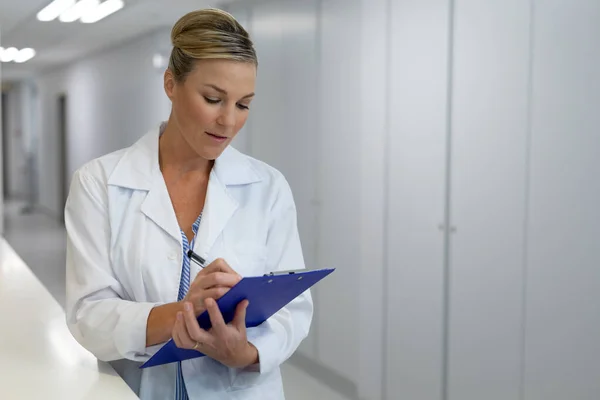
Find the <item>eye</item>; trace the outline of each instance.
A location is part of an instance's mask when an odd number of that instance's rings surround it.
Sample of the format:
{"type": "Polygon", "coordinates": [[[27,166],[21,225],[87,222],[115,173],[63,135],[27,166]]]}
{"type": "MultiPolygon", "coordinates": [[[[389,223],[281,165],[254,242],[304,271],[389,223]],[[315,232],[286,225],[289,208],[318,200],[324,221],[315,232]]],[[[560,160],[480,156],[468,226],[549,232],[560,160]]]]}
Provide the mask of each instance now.
{"type": "Polygon", "coordinates": [[[211,98],[204,96],[203,96],[206,102],[210,104],[217,104],[221,101],[218,99],[211,98]]]}
{"type": "Polygon", "coordinates": [[[237,107],[242,110],[249,110],[249,106],[241,104],[237,104],[237,107]]]}

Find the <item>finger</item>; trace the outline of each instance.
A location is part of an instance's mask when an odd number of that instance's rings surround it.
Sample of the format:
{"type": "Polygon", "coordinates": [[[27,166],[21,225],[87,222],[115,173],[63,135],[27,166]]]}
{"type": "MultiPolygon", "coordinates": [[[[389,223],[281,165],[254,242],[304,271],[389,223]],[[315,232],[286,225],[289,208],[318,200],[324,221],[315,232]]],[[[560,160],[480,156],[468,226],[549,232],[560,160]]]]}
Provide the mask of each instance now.
{"type": "MultiPolygon", "coordinates": [[[[190,299],[195,294],[200,291],[213,288],[225,287],[229,289],[237,285],[242,278],[238,275],[229,273],[216,272],[208,275],[197,276],[194,281],[190,286],[186,299],[190,299]]],[[[219,297],[214,298],[218,298],[225,293],[220,293],[219,297]]],[[[203,298],[209,297],[206,294],[203,298]]]]}
{"type": "Polygon", "coordinates": [[[198,293],[191,293],[187,296],[186,300],[192,303],[196,309],[196,312],[202,312],[206,310],[206,307],[203,301],[207,298],[211,298],[217,300],[224,296],[231,288],[227,287],[215,287],[210,289],[202,291],[198,293]]]}
{"type": "Polygon", "coordinates": [[[178,312],[175,324],[173,338],[179,348],[191,348],[196,343],[191,340],[187,332],[186,325],[185,327],[184,317],[182,312],[178,312]]]}
{"type": "Polygon", "coordinates": [[[182,345],[179,338],[177,323],[177,315],[176,318],[175,322],[173,326],[172,333],[172,338],[178,348],[181,348],[182,346],[182,345]]]}
{"type": "Polygon", "coordinates": [[[207,332],[202,329],[199,325],[194,313],[193,308],[190,303],[186,303],[184,307],[185,307],[184,316],[184,320],[187,332],[190,338],[194,343],[199,342],[207,345],[212,346],[214,340],[212,336],[207,332]]]}
{"type": "Polygon", "coordinates": [[[198,275],[206,275],[210,274],[214,272],[219,272],[232,273],[237,274],[225,260],[221,258],[218,258],[211,263],[206,267],[200,271],[198,275]]]}
{"type": "Polygon", "coordinates": [[[205,298],[211,298],[217,300],[224,296],[225,294],[231,290],[231,288],[227,287],[215,287],[204,291],[202,295],[205,298]]]}
{"type": "Polygon", "coordinates": [[[185,348],[191,348],[195,345],[195,341],[191,338],[188,332],[185,321],[184,313],[180,312],[180,316],[178,319],[178,333],[180,340],[180,341],[184,347],[185,348]]]}
{"type": "Polygon", "coordinates": [[[236,274],[220,272],[216,272],[205,276],[200,277],[196,286],[202,289],[209,289],[209,288],[222,286],[230,288],[234,286],[240,281],[240,277],[236,274]]]}
{"type": "Polygon", "coordinates": [[[249,305],[249,300],[244,300],[237,305],[235,315],[232,324],[239,332],[245,332],[246,326],[246,312],[249,305]]]}
{"type": "Polygon", "coordinates": [[[185,300],[191,303],[195,308],[194,312],[198,315],[206,311],[205,299],[208,298],[219,299],[225,295],[230,289],[225,287],[217,287],[195,293],[189,293],[185,300]]]}
{"type": "Polygon", "coordinates": [[[210,298],[205,300],[205,304],[207,308],[210,318],[212,327],[217,335],[222,334],[226,328],[226,324],[225,323],[222,315],[215,300],[210,298]]]}
{"type": "Polygon", "coordinates": [[[174,329],[172,333],[172,337],[174,342],[175,342],[177,348],[183,348],[183,346],[180,341],[179,337],[178,332],[174,329]]]}

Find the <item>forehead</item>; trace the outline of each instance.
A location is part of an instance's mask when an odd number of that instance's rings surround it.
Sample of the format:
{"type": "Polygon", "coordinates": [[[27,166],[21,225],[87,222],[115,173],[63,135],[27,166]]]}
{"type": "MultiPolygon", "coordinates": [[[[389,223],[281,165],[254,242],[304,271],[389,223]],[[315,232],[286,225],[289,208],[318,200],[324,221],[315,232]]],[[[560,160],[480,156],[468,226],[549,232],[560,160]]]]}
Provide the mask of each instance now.
{"type": "Polygon", "coordinates": [[[226,91],[231,95],[235,95],[239,94],[244,96],[254,91],[257,70],[255,64],[229,60],[197,60],[193,69],[187,77],[186,82],[194,86],[210,85],[214,85],[226,91]]]}

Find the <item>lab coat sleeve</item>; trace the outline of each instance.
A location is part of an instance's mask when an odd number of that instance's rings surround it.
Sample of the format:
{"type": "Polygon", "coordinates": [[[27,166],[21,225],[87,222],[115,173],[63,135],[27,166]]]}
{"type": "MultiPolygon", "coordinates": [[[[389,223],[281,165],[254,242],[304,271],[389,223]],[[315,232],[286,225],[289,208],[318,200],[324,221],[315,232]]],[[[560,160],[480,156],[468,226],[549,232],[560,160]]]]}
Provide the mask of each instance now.
{"type": "MultiPolygon", "coordinates": [[[[287,360],[296,350],[309,333],[313,312],[313,304],[310,289],[291,302],[261,325],[247,330],[248,341],[257,348],[259,355],[259,364],[250,368],[262,374],[268,374],[287,360]]],[[[297,225],[297,214],[291,190],[286,180],[281,176],[279,185],[280,190],[271,212],[271,219],[267,242],[267,270],[274,271],[304,269],[305,267],[297,225]]]]}
{"type": "Polygon", "coordinates": [[[130,301],[123,287],[113,272],[109,256],[110,232],[108,218],[107,186],[91,173],[79,169],[74,175],[65,209],[65,221],[67,233],[66,276],[66,311],[68,328],[76,340],[99,359],[105,361],[111,361],[125,358],[138,361],[143,361],[149,358],[150,348],[146,348],[146,333],[147,319],[151,310],[156,304],[130,301]]]}

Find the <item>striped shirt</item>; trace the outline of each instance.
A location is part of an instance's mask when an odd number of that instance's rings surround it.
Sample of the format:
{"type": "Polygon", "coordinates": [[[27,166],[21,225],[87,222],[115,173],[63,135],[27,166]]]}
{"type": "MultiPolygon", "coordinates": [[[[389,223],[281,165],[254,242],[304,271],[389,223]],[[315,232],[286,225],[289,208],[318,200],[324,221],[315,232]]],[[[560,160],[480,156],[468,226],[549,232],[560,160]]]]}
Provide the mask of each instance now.
{"type": "MultiPolygon", "coordinates": [[[[193,238],[191,243],[189,243],[187,236],[181,228],[183,257],[182,270],[178,295],[178,301],[183,300],[189,290],[190,284],[190,259],[187,254],[190,249],[193,249],[202,216],[202,212],[192,226],[193,232],[193,238]]],[[[175,392],[175,400],[189,400],[182,372],[181,362],[178,362],[177,368],[175,392]]]]}

